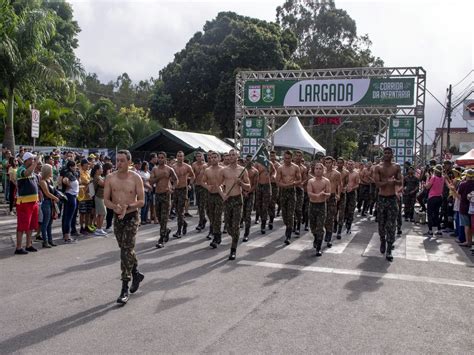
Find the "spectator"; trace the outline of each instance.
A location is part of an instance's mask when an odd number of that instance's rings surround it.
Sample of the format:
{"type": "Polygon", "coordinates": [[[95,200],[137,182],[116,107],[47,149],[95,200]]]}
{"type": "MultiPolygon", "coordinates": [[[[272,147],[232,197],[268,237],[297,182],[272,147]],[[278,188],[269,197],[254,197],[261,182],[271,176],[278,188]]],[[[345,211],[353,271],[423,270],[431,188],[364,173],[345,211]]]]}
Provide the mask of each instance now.
{"type": "Polygon", "coordinates": [[[10,159],[12,156],[11,152],[7,149],[4,153],[3,155],[2,166],[2,181],[5,200],[5,202],[10,201],[9,191],[10,185],[10,181],[8,172],[10,159]]]}
{"type": "Polygon", "coordinates": [[[93,208],[93,202],[92,198],[89,194],[88,188],[88,184],[91,182],[91,178],[89,168],[89,163],[87,159],[82,159],[81,162],[79,172],[80,175],[79,180],[79,193],[77,197],[78,201],[78,206],[80,217],[80,233],[84,235],[88,233],[92,233],[95,231],[95,227],[92,226],[91,216],[91,212],[93,208]]]}
{"type": "Polygon", "coordinates": [[[95,209],[96,219],[96,224],[97,228],[94,233],[95,236],[106,236],[107,232],[102,229],[104,218],[106,215],[106,208],[104,202],[104,190],[105,180],[102,176],[103,171],[102,166],[99,162],[92,168],[91,173],[92,182],[94,187],[95,194],[94,195],[95,209]]]}
{"type": "Polygon", "coordinates": [[[65,202],[62,221],[62,225],[63,239],[65,243],[71,243],[76,241],[70,237],[71,231],[75,228],[75,224],[74,215],[76,210],[77,204],[77,196],[79,192],[79,181],[76,175],[76,163],[70,159],[66,164],[65,169],[63,173],[62,184],[64,188],[67,199],[65,202]]]}
{"type": "Polygon", "coordinates": [[[460,216],[459,212],[460,204],[460,198],[456,192],[462,180],[461,177],[462,172],[462,168],[458,167],[453,169],[454,179],[449,182],[453,185],[453,188],[450,187],[450,193],[455,197],[453,208],[455,215],[455,231],[454,236],[456,236],[456,243],[463,243],[466,241],[464,227],[461,227],[460,222],[460,216]]]}
{"type": "Polygon", "coordinates": [[[138,173],[141,177],[143,181],[144,188],[145,194],[145,201],[144,205],[141,209],[141,224],[147,224],[148,222],[148,212],[151,202],[150,203],[151,196],[151,192],[152,188],[149,182],[150,178],[149,163],[145,161],[141,164],[141,167],[138,173]]]}
{"type": "MultiPolygon", "coordinates": [[[[466,172],[466,180],[460,183],[458,188],[457,193],[460,199],[459,214],[460,212],[460,225],[464,227],[466,239],[465,243],[461,243],[458,245],[468,247],[472,247],[472,233],[471,216],[469,215],[470,201],[468,197],[474,190],[474,169],[468,169],[466,172]]],[[[450,188],[452,189],[452,184],[450,188]]]]}
{"type": "Polygon", "coordinates": [[[434,175],[430,177],[426,186],[428,190],[428,201],[427,205],[428,213],[428,229],[427,236],[433,236],[432,228],[437,227],[436,235],[442,235],[440,221],[440,208],[442,203],[442,199],[445,180],[442,176],[443,171],[441,165],[437,165],[434,169],[434,175]]]}
{"type": "Polygon", "coordinates": [[[43,241],[42,245],[44,249],[45,248],[50,248],[56,246],[52,238],[52,229],[53,217],[56,212],[55,204],[59,202],[59,198],[55,194],[55,189],[53,181],[53,171],[52,166],[48,164],[43,164],[41,171],[41,180],[39,183],[40,189],[43,195],[43,200],[41,206],[42,214],[43,218],[41,228],[41,233],[43,241]]]}
{"type": "MultiPolygon", "coordinates": [[[[43,199],[43,195],[42,191],[39,187],[38,190],[38,214],[39,212],[38,221],[38,228],[36,231],[35,240],[38,241],[43,241],[42,237],[41,236],[41,230],[43,219],[43,215],[41,207],[43,199]]],[[[34,171],[34,174],[38,187],[41,180],[41,175],[42,163],[40,157],[38,157],[38,162],[36,167],[34,171]]]]}
{"type": "Polygon", "coordinates": [[[8,173],[5,174],[8,178],[9,203],[9,214],[14,216],[13,207],[15,204],[17,186],[16,188],[17,183],[16,180],[17,176],[18,160],[11,156],[7,165],[8,167],[8,173]]]}
{"type": "Polygon", "coordinates": [[[32,231],[38,229],[38,186],[35,178],[33,172],[37,164],[36,156],[28,152],[23,154],[23,164],[17,169],[17,238],[15,254],[23,255],[29,252],[35,252],[38,250],[32,246],[32,231]],[[22,249],[22,241],[23,233],[26,233],[26,248],[22,249]]]}

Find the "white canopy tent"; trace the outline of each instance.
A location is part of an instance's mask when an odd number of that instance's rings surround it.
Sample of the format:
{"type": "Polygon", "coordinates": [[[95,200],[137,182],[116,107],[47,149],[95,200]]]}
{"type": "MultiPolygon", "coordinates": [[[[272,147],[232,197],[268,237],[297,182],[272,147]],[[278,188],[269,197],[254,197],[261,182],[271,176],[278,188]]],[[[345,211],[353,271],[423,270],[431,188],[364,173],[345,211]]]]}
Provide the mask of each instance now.
{"type": "Polygon", "coordinates": [[[294,116],[291,116],[286,123],[273,133],[273,143],[275,147],[297,149],[312,154],[321,153],[326,154],[326,150],[319,143],[315,141],[302,125],[298,117],[294,116]]]}

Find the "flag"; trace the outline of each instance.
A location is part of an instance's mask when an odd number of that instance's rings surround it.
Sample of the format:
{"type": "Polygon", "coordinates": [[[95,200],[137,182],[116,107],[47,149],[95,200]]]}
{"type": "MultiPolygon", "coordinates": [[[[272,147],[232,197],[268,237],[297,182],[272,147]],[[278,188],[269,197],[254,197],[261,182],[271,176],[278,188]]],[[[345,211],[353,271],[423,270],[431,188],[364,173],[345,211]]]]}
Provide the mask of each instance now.
{"type": "Polygon", "coordinates": [[[253,157],[252,160],[262,165],[268,170],[269,170],[270,164],[269,154],[264,144],[261,144],[261,145],[253,157]]]}

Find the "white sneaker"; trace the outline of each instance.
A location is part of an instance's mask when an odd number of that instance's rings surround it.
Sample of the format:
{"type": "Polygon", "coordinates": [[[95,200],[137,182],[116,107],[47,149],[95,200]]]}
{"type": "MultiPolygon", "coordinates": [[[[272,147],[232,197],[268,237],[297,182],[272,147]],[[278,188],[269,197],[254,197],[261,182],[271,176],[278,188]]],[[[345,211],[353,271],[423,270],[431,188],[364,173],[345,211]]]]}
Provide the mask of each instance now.
{"type": "Polygon", "coordinates": [[[107,234],[106,232],[101,229],[97,229],[94,233],[95,236],[106,236],[107,234]]]}

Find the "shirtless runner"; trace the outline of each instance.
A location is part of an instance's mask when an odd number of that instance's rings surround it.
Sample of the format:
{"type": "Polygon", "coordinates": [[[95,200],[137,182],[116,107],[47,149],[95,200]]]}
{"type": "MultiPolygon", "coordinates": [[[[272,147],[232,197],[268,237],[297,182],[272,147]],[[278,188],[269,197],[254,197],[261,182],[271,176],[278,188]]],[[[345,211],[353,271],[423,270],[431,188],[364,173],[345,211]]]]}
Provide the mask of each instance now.
{"type": "Polygon", "coordinates": [[[277,172],[276,181],[278,185],[280,193],[280,202],[282,210],[282,215],[283,221],[286,227],[285,234],[285,244],[291,244],[291,235],[294,221],[295,203],[296,203],[295,186],[299,186],[301,182],[301,175],[299,167],[296,164],[292,163],[292,159],[293,153],[290,151],[285,151],[284,156],[284,163],[278,168],[277,172]]]}
{"type": "Polygon", "coordinates": [[[392,250],[395,239],[396,224],[398,213],[398,206],[396,194],[402,182],[401,167],[397,164],[392,162],[393,152],[390,147],[385,147],[383,154],[383,163],[376,166],[374,173],[374,181],[379,189],[378,210],[377,216],[378,218],[378,226],[381,244],[380,247],[380,252],[385,255],[388,261],[393,261],[392,250]]]}
{"type": "Polygon", "coordinates": [[[349,179],[349,173],[345,166],[345,160],[341,157],[337,159],[337,170],[341,175],[341,191],[340,198],[337,204],[336,220],[337,228],[337,234],[336,238],[341,239],[342,228],[344,223],[345,215],[346,201],[346,197],[347,187],[349,179]]]}
{"type": "Polygon", "coordinates": [[[196,162],[192,163],[192,167],[195,177],[195,190],[198,208],[199,218],[199,222],[196,228],[197,231],[201,231],[205,229],[206,221],[205,214],[206,214],[208,191],[203,185],[202,181],[204,176],[204,171],[208,166],[204,160],[204,155],[200,152],[195,153],[196,162]]]}
{"type": "Polygon", "coordinates": [[[166,152],[159,152],[157,156],[157,163],[151,171],[150,180],[151,185],[156,184],[155,189],[155,216],[159,218],[160,228],[160,236],[156,246],[158,248],[163,248],[165,243],[169,241],[169,235],[171,231],[167,226],[169,215],[170,203],[171,195],[173,187],[171,183],[172,182],[176,185],[178,179],[174,170],[166,164],[167,161],[166,152]]]}
{"type": "Polygon", "coordinates": [[[295,212],[294,224],[293,228],[293,232],[296,236],[300,235],[301,222],[304,221],[303,215],[304,193],[305,195],[304,187],[307,183],[308,171],[303,161],[303,152],[299,150],[295,152],[295,157],[294,162],[300,170],[301,178],[301,182],[295,188],[296,197],[295,212]]]}
{"type": "Polygon", "coordinates": [[[144,188],[142,179],[137,173],[128,170],[131,159],[131,153],[127,150],[119,150],[117,153],[117,171],[107,176],[104,188],[104,200],[106,207],[114,210],[114,233],[121,251],[121,272],[122,288],[117,303],[122,304],[127,303],[129,296],[128,292],[129,290],[128,283],[132,278],[132,283],[130,289],[130,293],[134,293],[138,290],[140,282],[144,280],[144,275],[139,272],[136,254],[134,249],[137,230],[140,223],[138,209],[144,206],[144,188]]]}
{"type": "Polygon", "coordinates": [[[206,238],[211,239],[211,235],[213,235],[213,239],[210,245],[212,248],[216,248],[221,242],[221,226],[223,203],[223,199],[221,195],[220,180],[220,171],[224,168],[219,165],[220,157],[217,152],[208,152],[208,167],[205,169],[202,181],[204,186],[208,192],[207,214],[209,219],[210,225],[209,234],[206,238]]]}
{"type": "Polygon", "coordinates": [[[270,160],[273,165],[273,174],[271,174],[271,200],[269,208],[269,229],[273,229],[273,221],[276,215],[276,205],[279,205],[279,192],[278,187],[276,181],[276,172],[280,165],[276,158],[276,151],[270,151],[270,160]]]}
{"type": "Polygon", "coordinates": [[[316,256],[321,256],[321,249],[324,233],[324,228],[326,213],[326,202],[331,194],[331,184],[329,180],[323,176],[323,165],[320,163],[316,163],[313,169],[314,177],[309,180],[307,184],[307,191],[310,203],[310,211],[309,218],[311,231],[314,237],[313,245],[316,250],[316,256]]]}
{"type": "Polygon", "coordinates": [[[354,216],[354,214],[357,202],[357,191],[359,187],[359,181],[360,183],[359,174],[355,169],[355,165],[354,161],[350,160],[347,162],[348,176],[348,182],[346,192],[346,206],[345,213],[346,233],[349,234],[351,233],[351,228],[354,216]]]}
{"type": "Polygon", "coordinates": [[[187,224],[184,218],[184,212],[186,201],[188,198],[188,191],[193,183],[195,178],[195,175],[192,168],[189,164],[184,163],[184,152],[178,150],[177,155],[177,162],[173,166],[178,179],[174,192],[175,203],[178,222],[177,220],[178,230],[172,237],[180,239],[182,235],[186,235],[187,231],[187,224]]]}
{"type": "Polygon", "coordinates": [[[237,164],[237,153],[233,148],[229,152],[229,165],[222,169],[220,173],[221,178],[220,185],[225,185],[225,192],[221,190],[222,195],[225,200],[224,208],[225,210],[224,215],[225,215],[227,230],[232,239],[229,260],[235,260],[237,247],[240,233],[240,223],[242,211],[242,190],[250,190],[250,184],[247,171],[242,167],[237,164]]]}
{"type": "Polygon", "coordinates": [[[333,247],[331,242],[334,225],[336,218],[336,207],[340,197],[341,189],[341,175],[338,171],[333,168],[334,164],[334,160],[331,156],[327,156],[324,160],[326,169],[324,176],[330,181],[331,185],[331,194],[326,203],[327,210],[326,214],[325,229],[325,240],[328,248],[333,247]]]}
{"type": "MultiPolygon", "coordinates": [[[[250,191],[243,190],[243,221],[245,225],[244,237],[242,241],[246,243],[249,239],[250,228],[251,222],[251,214],[253,207],[253,203],[257,186],[259,179],[259,170],[253,166],[252,159],[252,155],[246,155],[246,169],[249,177],[250,185],[250,191]]],[[[258,202],[258,198],[256,198],[257,204],[258,202]]],[[[259,166],[258,162],[256,165],[259,166]]]]}
{"type": "MultiPolygon", "coordinates": [[[[271,175],[274,174],[273,168],[273,164],[270,162],[268,169],[263,165],[259,163],[256,163],[255,166],[258,172],[258,186],[256,186],[256,213],[260,216],[261,222],[261,234],[265,234],[266,222],[269,214],[269,210],[271,198],[271,175]]],[[[272,223],[269,223],[269,229],[272,229],[273,227],[272,223]]]]}
{"type": "Polygon", "coordinates": [[[368,161],[366,164],[362,163],[359,173],[360,181],[359,192],[359,196],[358,211],[362,210],[361,216],[364,217],[366,216],[366,212],[369,210],[370,200],[370,185],[372,182],[372,178],[371,169],[372,163],[368,161]]]}

